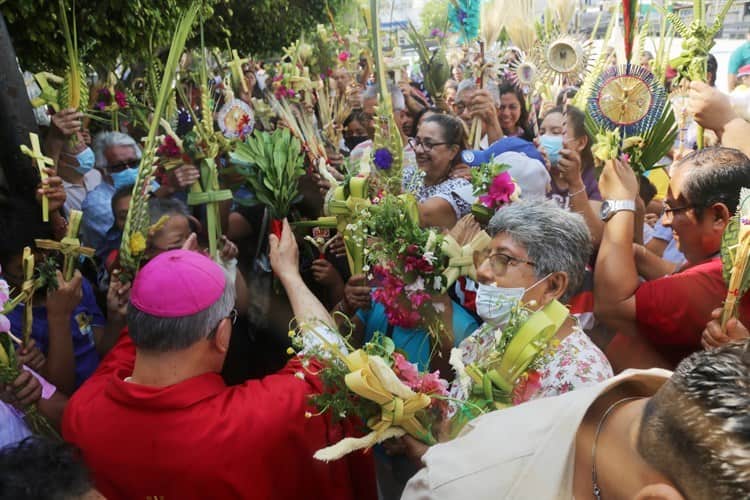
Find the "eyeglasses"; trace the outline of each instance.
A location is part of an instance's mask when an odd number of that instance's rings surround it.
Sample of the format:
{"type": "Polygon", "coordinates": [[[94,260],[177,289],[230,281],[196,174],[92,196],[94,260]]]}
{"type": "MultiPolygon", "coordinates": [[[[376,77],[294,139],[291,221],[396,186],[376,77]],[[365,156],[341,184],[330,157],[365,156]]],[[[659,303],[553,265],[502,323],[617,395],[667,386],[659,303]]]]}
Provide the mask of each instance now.
{"type": "Polygon", "coordinates": [[[230,311],[229,315],[223,318],[219,322],[209,333],[208,337],[209,339],[213,338],[216,334],[219,326],[224,319],[230,319],[232,324],[235,325],[238,317],[238,312],[236,308],[234,308],[230,311]]]}
{"type": "Polygon", "coordinates": [[[534,262],[518,258],[501,252],[489,254],[484,258],[489,261],[492,272],[496,275],[503,275],[506,273],[508,265],[515,266],[526,264],[533,267],[536,266],[534,262]]]}
{"type": "Polygon", "coordinates": [[[136,168],[140,165],[140,160],[136,159],[137,160],[124,161],[113,165],[109,165],[107,168],[108,171],[112,173],[116,173],[132,168],[136,168]]]}
{"type": "Polygon", "coordinates": [[[686,211],[692,209],[699,207],[696,205],[687,205],[679,207],[671,207],[665,203],[661,213],[661,217],[665,217],[669,219],[673,218],[675,214],[686,211]]]}
{"type": "Polygon", "coordinates": [[[425,152],[429,152],[436,146],[443,145],[447,145],[452,144],[447,142],[438,142],[424,141],[418,138],[409,138],[408,142],[412,148],[412,149],[416,150],[417,146],[421,146],[425,152]]]}

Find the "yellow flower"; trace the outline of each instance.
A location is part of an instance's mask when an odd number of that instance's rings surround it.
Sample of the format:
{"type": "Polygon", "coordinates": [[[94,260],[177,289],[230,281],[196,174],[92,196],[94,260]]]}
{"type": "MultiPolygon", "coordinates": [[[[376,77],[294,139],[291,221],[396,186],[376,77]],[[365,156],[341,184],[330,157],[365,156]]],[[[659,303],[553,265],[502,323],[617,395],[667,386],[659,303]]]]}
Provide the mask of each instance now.
{"type": "Polygon", "coordinates": [[[308,419],[312,417],[313,416],[311,412],[307,411],[309,412],[305,412],[305,418],[309,418],[308,419]]]}
{"type": "Polygon", "coordinates": [[[142,233],[138,232],[132,234],[130,241],[130,250],[132,255],[138,255],[142,253],[146,248],[146,242],[145,238],[142,233]]]}
{"type": "Polygon", "coordinates": [[[297,333],[293,330],[289,330],[288,333],[289,338],[293,338],[296,334],[297,333]]]}
{"type": "Polygon", "coordinates": [[[287,347],[286,353],[291,356],[295,354],[295,350],[291,347],[289,347],[288,349],[287,347]]]}

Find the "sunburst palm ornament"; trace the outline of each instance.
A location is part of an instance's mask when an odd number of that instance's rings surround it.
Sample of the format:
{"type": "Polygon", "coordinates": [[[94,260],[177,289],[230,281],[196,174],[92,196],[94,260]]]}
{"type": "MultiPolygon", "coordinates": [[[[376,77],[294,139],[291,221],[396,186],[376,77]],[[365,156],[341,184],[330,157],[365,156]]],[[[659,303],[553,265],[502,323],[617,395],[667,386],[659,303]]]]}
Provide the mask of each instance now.
{"type": "Polygon", "coordinates": [[[588,100],[587,111],[599,127],[612,131],[619,129],[622,137],[642,136],[653,127],[663,115],[667,99],[666,90],[652,73],[644,67],[631,65],[624,65],[607,68],[597,79],[588,100]]]}
{"type": "Polygon", "coordinates": [[[556,86],[562,87],[568,85],[574,85],[583,80],[591,65],[592,48],[590,42],[579,39],[571,35],[559,35],[538,49],[538,54],[536,58],[539,62],[541,77],[556,86]]]}

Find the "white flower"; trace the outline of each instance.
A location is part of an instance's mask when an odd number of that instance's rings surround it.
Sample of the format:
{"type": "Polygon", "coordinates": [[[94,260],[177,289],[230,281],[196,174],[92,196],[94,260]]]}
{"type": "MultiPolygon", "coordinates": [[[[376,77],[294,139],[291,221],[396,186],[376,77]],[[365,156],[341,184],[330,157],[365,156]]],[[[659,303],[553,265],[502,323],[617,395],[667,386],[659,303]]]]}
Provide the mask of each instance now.
{"type": "Polygon", "coordinates": [[[431,251],[427,251],[422,255],[422,259],[426,261],[428,264],[433,265],[436,258],[435,254],[431,251]]]}
{"type": "Polygon", "coordinates": [[[345,230],[350,231],[356,231],[357,227],[355,224],[347,224],[345,228],[345,230]]]}
{"type": "Polygon", "coordinates": [[[407,292],[411,293],[419,291],[423,291],[425,289],[425,285],[424,280],[420,275],[413,283],[404,287],[404,288],[407,292]]]}
{"type": "Polygon", "coordinates": [[[463,394],[467,395],[470,393],[471,383],[471,379],[466,372],[465,366],[463,360],[463,351],[459,348],[452,348],[450,356],[449,363],[455,372],[457,377],[456,378],[463,394]]]}
{"type": "Polygon", "coordinates": [[[442,276],[436,276],[434,280],[434,289],[437,290],[441,290],[442,288],[442,276]]]}
{"type": "Polygon", "coordinates": [[[445,309],[445,305],[441,303],[434,303],[432,304],[437,313],[444,313],[446,308],[445,309]]]}
{"type": "Polygon", "coordinates": [[[295,372],[294,376],[302,380],[306,379],[305,378],[304,372],[298,371],[296,372],[295,372]]]}
{"type": "Polygon", "coordinates": [[[519,184],[514,182],[515,186],[515,188],[513,192],[510,197],[510,201],[512,202],[516,202],[520,200],[522,190],[519,184]]]}
{"type": "Polygon", "coordinates": [[[369,265],[365,265],[362,267],[362,271],[364,272],[368,272],[370,270],[370,266],[369,265]]]}

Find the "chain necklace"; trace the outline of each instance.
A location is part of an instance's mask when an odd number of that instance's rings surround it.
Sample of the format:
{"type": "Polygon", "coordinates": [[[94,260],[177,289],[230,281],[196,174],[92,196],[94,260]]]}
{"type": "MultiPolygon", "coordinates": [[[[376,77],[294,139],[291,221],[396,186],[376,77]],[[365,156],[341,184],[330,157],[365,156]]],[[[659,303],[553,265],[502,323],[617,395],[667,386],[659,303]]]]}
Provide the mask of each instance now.
{"type": "Polygon", "coordinates": [[[592,447],[592,480],[593,494],[596,500],[601,500],[601,490],[597,482],[596,455],[597,442],[602,428],[607,418],[614,409],[623,403],[644,398],[640,396],[630,397],[621,399],[613,403],[603,414],[599,421],[596,429],[592,447]]]}

